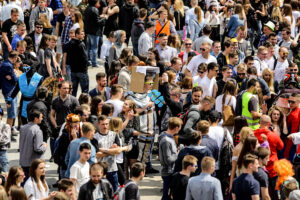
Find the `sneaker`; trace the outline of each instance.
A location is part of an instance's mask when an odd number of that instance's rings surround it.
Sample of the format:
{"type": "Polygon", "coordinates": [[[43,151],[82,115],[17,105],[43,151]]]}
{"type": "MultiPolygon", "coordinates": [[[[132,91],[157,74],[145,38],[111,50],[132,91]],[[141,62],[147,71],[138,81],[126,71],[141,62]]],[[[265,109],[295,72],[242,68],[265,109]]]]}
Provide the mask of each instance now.
{"type": "Polygon", "coordinates": [[[20,132],[15,128],[17,127],[13,127],[11,132],[12,132],[13,137],[14,136],[17,136],[20,132]]]}
{"type": "Polygon", "coordinates": [[[157,170],[152,167],[147,169],[146,170],[146,174],[152,174],[159,173],[159,170],[157,170]]]}
{"type": "Polygon", "coordinates": [[[12,135],[11,138],[11,142],[16,142],[17,141],[12,135]]]}

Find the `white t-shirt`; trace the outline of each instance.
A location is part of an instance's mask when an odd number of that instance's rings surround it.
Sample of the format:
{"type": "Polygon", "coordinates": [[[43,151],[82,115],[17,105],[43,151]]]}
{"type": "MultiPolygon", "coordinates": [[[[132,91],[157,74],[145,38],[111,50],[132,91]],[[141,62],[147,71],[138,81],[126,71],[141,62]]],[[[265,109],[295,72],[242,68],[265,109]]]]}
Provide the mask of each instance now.
{"type": "Polygon", "coordinates": [[[193,75],[191,76],[195,76],[197,75],[198,67],[201,63],[205,63],[208,64],[213,62],[217,63],[217,61],[215,57],[210,55],[209,55],[208,59],[203,58],[201,54],[200,55],[194,56],[189,63],[187,67],[187,68],[190,72],[193,75]]]}
{"type": "Polygon", "coordinates": [[[37,200],[48,197],[49,193],[49,191],[47,183],[45,181],[47,189],[46,191],[45,189],[41,182],[39,182],[40,187],[40,191],[38,188],[36,183],[32,177],[29,177],[24,186],[24,190],[26,194],[27,198],[29,196],[31,196],[30,200],[37,200]]]}
{"type": "Polygon", "coordinates": [[[80,28],[80,24],[79,23],[75,23],[75,25],[74,23],[70,30],[75,30],[79,28],[80,28]]]}
{"type": "Polygon", "coordinates": [[[199,86],[202,79],[200,76],[194,76],[193,79],[193,87],[198,86],[199,86]]]}
{"type": "Polygon", "coordinates": [[[257,70],[257,74],[260,75],[261,75],[262,71],[266,68],[268,68],[268,66],[266,62],[261,60],[257,57],[255,57],[254,60],[254,68],[255,66],[257,70]]]}
{"type": "Polygon", "coordinates": [[[76,192],[79,193],[80,187],[84,184],[88,182],[90,178],[89,171],[90,166],[88,162],[87,162],[84,164],[78,161],[76,161],[72,166],[70,169],[70,178],[75,179],[76,179],[76,185],[75,183],[76,192]]]}
{"type": "Polygon", "coordinates": [[[274,70],[274,81],[277,81],[279,83],[284,77],[286,73],[286,69],[287,69],[289,65],[288,60],[283,61],[285,62],[280,62],[278,59],[275,70],[273,69],[271,70],[274,70]]]}
{"type": "Polygon", "coordinates": [[[103,200],[104,198],[101,188],[100,184],[98,184],[94,190],[93,193],[93,200],[103,200]]]}
{"type": "MultiPolygon", "coordinates": [[[[220,95],[216,98],[216,100],[215,107],[216,111],[222,113],[223,106],[222,103],[223,98],[224,94],[220,95]]],[[[235,111],[236,103],[236,97],[232,96],[231,97],[231,101],[230,98],[230,95],[227,95],[225,100],[224,105],[228,105],[232,106],[235,111]],[[228,101],[230,100],[230,102],[228,101]]]]}
{"type": "Polygon", "coordinates": [[[117,117],[118,115],[122,110],[122,109],[124,102],[119,100],[111,100],[111,99],[105,102],[106,103],[110,103],[114,105],[114,110],[112,118],[113,117],[117,117]]]}
{"type": "Polygon", "coordinates": [[[273,68],[275,60],[273,56],[269,59],[266,59],[265,62],[267,63],[268,67],[268,68],[273,69],[274,67],[273,68]]]}
{"type": "Polygon", "coordinates": [[[209,79],[206,74],[201,80],[199,84],[199,86],[201,86],[203,90],[203,92],[202,99],[206,97],[204,96],[208,96],[212,97],[213,93],[213,89],[216,82],[216,79],[215,78],[209,79]]]}

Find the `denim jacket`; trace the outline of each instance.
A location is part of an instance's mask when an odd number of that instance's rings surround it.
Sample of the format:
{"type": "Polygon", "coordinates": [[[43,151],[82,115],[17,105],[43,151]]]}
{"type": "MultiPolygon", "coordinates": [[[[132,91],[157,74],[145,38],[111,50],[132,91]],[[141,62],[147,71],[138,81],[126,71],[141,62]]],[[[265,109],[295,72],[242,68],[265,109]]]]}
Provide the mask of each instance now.
{"type": "Polygon", "coordinates": [[[204,26],[203,20],[202,22],[201,20],[200,24],[197,19],[198,18],[194,18],[196,17],[192,15],[190,21],[189,19],[188,27],[189,25],[190,37],[191,38],[193,42],[194,41],[199,37],[199,34],[202,30],[204,26]]]}

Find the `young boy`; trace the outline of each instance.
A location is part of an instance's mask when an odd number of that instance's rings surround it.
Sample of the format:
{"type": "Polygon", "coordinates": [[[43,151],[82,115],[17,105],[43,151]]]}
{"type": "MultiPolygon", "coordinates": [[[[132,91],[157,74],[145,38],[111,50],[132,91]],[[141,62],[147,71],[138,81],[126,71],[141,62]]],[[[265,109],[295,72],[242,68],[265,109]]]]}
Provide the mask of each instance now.
{"type": "MultiPolygon", "coordinates": [[[[70,67],[67,53],[69,45],[69,42],[67,43],[63,46],[63,66],[62,75],[67,77],[67,80],[71,81],[71,69],[70,67]]],[[[69,32],[69,36],[70,40],[74,38],[75,38],[75,30],[70,30],[69,32]]]]}
{"type": "Polygon", "coordinates": [[[91,155],[91,146],[87,143],[82,143],[79,148],[79,153],[80,157],[79,160],[74,163],[70,169],[70,180],[72,180],[75,185],[76,189],[76,192],[78,195],[80,187],[87,182],[88,182],[90,177],[89,172],[90,165],[89,164],[87,161],[88,161],[91,155]]]}
{"type": "Polygon", "coordinates": [[[17,28],[16,32],[17,31],[12,40],[11,47],[12,45],[12,50],[15,50],[18,42],[19,41],[23,40],[26,35],[26,26],[24,22],[18,22],[17,24],[17,28]]]}
{"type": "Polygon", "coordinates": [[[61,192],[67,195],[68,199],[71,200],[75,200],[77,199],[75,193],[74,183],[71,180],[67,179],[61,179],[58,183],[58,188],[59,192],[61,192]]]}
{"type": "Polygon", "coordinates": [[[50,46],[45,49],[44,57],[45,55],[45,63],[46,65],[45,74],[41,74],[45,77],[44,78],[51,76],[49,77],[54,77],[56,76],[59,71],[60,73],[60,68],[57,62],[56,61],[56,56],[55,49],[57,42],[57,37],[53,35],[52,34],[49,38],[49,42],[48,43],[49,45],[50,46]]]}
{"type": "Polygon", "coordinates": [[[144,164],[137,162],[138,163],[134,163],[131,169],[131,179],[126,182],[125,185],[125,199],[135,200],[139,200],[140,199],[140,195],[138,185],[137,185],[143,178],[145,174],[145,168],[144,164]]]}
{"type": "Polygon", "coordinates": [[[2,121],[3,113],[4,115],[3,110],[0,105],[0,150],[1,154],[0,159],[1,170],[4,172],[8,172],[8,166],[7,149],[11,147],[10,146],[11,130],[10,125],[2,121]]]}

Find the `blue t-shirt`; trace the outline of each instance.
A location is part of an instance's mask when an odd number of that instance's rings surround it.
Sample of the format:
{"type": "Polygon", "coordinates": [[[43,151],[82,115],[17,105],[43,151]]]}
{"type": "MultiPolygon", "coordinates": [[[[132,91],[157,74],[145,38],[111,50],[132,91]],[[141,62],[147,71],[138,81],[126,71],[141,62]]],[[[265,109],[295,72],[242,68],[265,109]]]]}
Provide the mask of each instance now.
{"type": "Polygon", "coordinates": [[[12,40],[11,47],[12,45],[12,50],[15,50],[18,42],[23,40],[23,37],[18,35],[19,34],[15,34],[12,40]]]}
{"type": "Polygon", "coordinates": [[[242,174],[234,180],[232,188],[232,192],[236,195],[236,200],[251,200],[251,196],[254,195],[259,195],[260,193],[260,186],[258,181],[256,180],[255,179],[253,175],[244,173],[242,174]]]}

